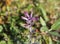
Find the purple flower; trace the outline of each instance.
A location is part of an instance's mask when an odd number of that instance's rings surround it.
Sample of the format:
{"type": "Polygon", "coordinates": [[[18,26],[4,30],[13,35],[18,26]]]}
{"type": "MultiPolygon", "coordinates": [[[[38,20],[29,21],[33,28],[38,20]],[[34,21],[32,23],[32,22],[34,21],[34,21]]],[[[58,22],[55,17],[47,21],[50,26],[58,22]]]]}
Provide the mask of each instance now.
{"type": "Polygon", "coordinates": [[[35,16],[34,18],[32,14],[34,13],[32,11],[30,15],[29,16],[28,12],[24,12],[25,17],[23,16],[22,15],[22,19],[26,20],[26,22],[27,24],[32,25],[34,20],[36,20],[35,16]]]}
{"type": "Polygon", "coordinates": [[[27,26],[29,29],[31,33],[32,29],[32,25],[33,25],[35,20],[37,20],[37,18],[35,17],[33,17],[33,13],[32,10],[30,15],[29,16],[28,12],[24,12],[24,15],[26,16],[22,16],[22,20],[23,18],[25,20],[27,24],[24,26],[27,26]]]}

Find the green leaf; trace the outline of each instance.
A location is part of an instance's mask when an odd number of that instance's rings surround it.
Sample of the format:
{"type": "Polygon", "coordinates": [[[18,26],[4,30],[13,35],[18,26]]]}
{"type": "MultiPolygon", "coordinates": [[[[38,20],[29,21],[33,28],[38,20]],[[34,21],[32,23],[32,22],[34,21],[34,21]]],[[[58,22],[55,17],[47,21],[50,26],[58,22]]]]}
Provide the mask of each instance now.
{"type": "Polygon", "coordinates": [[[60,44],[60,41],[58,40],[57,39],[57,44],[60,44]]]}
{"type": "Polygon", "coordinates": [[[42,40],[40,38],[40,44],[42,44],[42,40]]]}
{"type": "Polygon", "coordinates": [[[46,24],[42,17],[40,17],[40,22],[42,26],[46,26],[46,24]]]}
{"type": "Polygon", "coordinates": [[[58,19],[51,27],[52,30],[56,30],[60,28],[60,19],[58,19]]]}
{"type": "Polygon", "coordinates": [[[34,6],[30,5],[26,8],[29,10],[34,6]]]}
{"type": "Polygon", "coordinates": [[[13,44],[13,43],[9,38],[8,43],[9,44],[13,44]]]}
{"type": "Polygon", "coordinates": [[[7,5],[7,10],[10,11],[10,7],[8,6],[7,5]]]}
{"type": "Polygon", "coordinates": [[[53,44],[51,37],[49,37],[49,44],[53,44]]]}
{"type": "Polygon", "coordinates": [[[51,33],[51,35],[60,37],[60,34],[57,32],[49,32],[50,35],[51,33]]]}
{"type": "Polygon", "coordinates": [[[43,28],[42,26],[40,30],[44,32],[48,31],[48,28],[45,26],[43,26],[43,28]]]}
{"type": "Polygon", "coordinates": [[[15,32],[15,33],[19,33],[19,31],[18,27],[14,26],[16,27],[13,27],[13,28],[15,32]]]}
{"type": "Polygon", "coordinates": [[[43,16],[46,22],[49,21],[49,18],[48,18],[45,10],[41,4],[40,4],[39,8],[41,9],[43,16]]]}
{"type": "Polygon", "coordinates": [[[0,44],[6,44],[6,41],[2,40],[1,42],[0,40],[0,44]]]}
{"type": "Polygon", "coordinates": [[[46,44],[49,44],[49,37],[45,35],[43,35],[43,39],[45,40],[46,44]]]}
{"type": "Polygon", "coordinates": [[[0,32],[2,32],[3,28],[0,24],[0,32]]]}
{"type": "Polygon", "coordinates": [[[7,34],[3,33],[5,39],[6,37],[7,41],[7,44],[13,44],[12,40],[10,38],[7,34]]]}

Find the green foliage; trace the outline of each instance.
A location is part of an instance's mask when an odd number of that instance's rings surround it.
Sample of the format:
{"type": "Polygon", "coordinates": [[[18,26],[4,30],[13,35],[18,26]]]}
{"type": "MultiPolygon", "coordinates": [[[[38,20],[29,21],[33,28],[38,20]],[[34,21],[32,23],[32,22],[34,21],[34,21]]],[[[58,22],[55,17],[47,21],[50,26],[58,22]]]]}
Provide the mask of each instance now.
{"type": "Polygon", "coordinates": [[[3,28],[0,24],[0,32],[2,32],[3,28]]]}
{"type": "Polygon", "coordinates": [[[41,9],[42,13],[43,16],[46,22],[49,21],[49,17],[48,19],[46,12],[43,7],[43,5],[40,5],[39,8],[41,9]]]}
{"type": "Polygon", "coordinates": [[[60,27],[60,19],[56,20],[56,21],[51,27],[52,30],[58,30],[60,27]]]}
{"type": "Polygon", "coordinates": [[[49,32],[51,35],[60,37],[60,34],[57,32],[49,32]]]}
{"type": "Polygon", "coordinates": [[[0,41],[0,44],[6,44],[6,42],[4,41],[0,41]]]}
{"type": "Polygon", "coordinates": [[[46,26],[46,24],[44,20],[43,21],[42,17],[40,17],[40,22],[42,26],[46,26]]]}
{"type": "Polygon", "coordinates": [[[60,7],[59,3],[60,5],[60,0],[27,0],[29,1],[25,0],[12,0],[14,1],[8,0],[0,0],[0,44],[60,44],[60,7]],[[29,28],[27,27],[26,26],[27,22],[26,24],[25,20],[22,19],[21,16],[24,16],[24,11],[27,11],[30,15],[30,11],[32,10],[33,14],[34,17],[38,17],[39,18],[38,21],[33,21],[32,25],[33,24],[35,25],[32,26],[33,30],[32,32],[29,32],[29,28]],[[8,4],[11,3],[10,5],[8,4]]]}

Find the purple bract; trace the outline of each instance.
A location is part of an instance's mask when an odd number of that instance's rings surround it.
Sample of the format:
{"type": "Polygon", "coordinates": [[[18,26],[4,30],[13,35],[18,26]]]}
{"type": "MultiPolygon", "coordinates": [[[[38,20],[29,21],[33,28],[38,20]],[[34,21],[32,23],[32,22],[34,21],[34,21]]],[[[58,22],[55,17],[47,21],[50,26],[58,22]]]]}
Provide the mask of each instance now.
{"type": "Polygon", "coordinates": [[[29,27],[30,33],[32,30],[32,25],[33,25],[35,20],[37,20],[37,17],[33,17],[33,13],[32,10],[29,16],[28,12],[24,12],[24,15],[26,16],[22,16],[22,19],[26,20],[26,24],[27,23],[25,26],[29,27]]]}

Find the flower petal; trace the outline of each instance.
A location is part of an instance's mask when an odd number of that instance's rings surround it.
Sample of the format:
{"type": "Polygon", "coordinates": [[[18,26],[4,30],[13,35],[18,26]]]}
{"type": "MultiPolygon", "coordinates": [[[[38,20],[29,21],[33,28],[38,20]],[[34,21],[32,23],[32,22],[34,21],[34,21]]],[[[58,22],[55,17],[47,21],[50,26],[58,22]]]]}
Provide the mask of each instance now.
{"type": "Polygon", "coordinates": [[[21,18],[25,20],[29,20],[27,18],[22,16],[21,18]]]}
{"type": "Polygon", "coordinates": [[[25,22],[30,25],[31,24],[31,20],[29,20],[27,21],[25,22]]]}
{"type": "Polygon", "coordinates": [[[38,21],[40,19],[37,17],[33,17],[32,20],[38,21]]]}
{"type": "Polygon", "coordinates": [[[34,18],[33,16],[32,20],[36,20],[35,16],[34,18]]]}
{"type": "Polygon", "coordinates": [[[28,12],[24,12],[25,16],[28,17],[29,17],[29,16],[28,12]]]}

